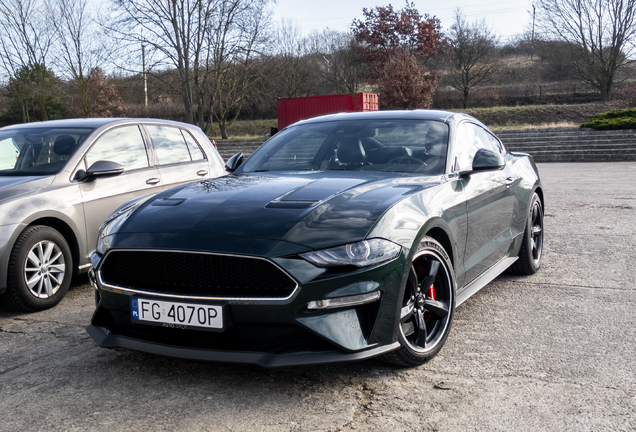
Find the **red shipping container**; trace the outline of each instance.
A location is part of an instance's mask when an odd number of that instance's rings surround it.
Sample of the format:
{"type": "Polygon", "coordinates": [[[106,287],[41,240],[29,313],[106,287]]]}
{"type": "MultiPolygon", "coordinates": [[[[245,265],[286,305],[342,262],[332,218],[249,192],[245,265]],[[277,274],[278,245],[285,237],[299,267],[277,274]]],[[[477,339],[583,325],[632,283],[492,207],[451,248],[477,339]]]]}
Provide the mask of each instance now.
{"type": "Polygon", "coordinates": [[[379,109],[379,98],[378,94],[372,93],[356,93],[358,94],[314,96],[294,98],[278,98],[277,103],[278,125],[279,130],[297,121],[310,118],[321,115],[345,112],[375,111],[379,109]]]}

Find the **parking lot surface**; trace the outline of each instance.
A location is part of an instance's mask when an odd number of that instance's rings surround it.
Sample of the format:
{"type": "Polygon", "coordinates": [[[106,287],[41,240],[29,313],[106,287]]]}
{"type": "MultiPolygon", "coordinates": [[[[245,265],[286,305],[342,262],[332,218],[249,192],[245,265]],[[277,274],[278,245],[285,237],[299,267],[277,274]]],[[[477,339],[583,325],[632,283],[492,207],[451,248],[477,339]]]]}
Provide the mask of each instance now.
{"type": "Polygon", "coordinates": [[[93,292],[85,277],[77,277],[62,304],[48,311],[28,314],[11,312],[0,303],[0,431],[83,430],[105,431],[150,430],[226,431],[249,430],[277,431],[300,430],[454,431],[477,430],[563,431],[636,430],[636,162],[581,164],[539,164],[546,197],[544,258],[540,271],[531,277],[501,276],[457,309],[451,334],[440,354],[426,365],[411,369],[395,368],[373,360],[356,363],[268,369],[251,366],[219,364],[179,360],[123,350],[108,350],[97,347],[84,330],[94,310],[93,292]]]}

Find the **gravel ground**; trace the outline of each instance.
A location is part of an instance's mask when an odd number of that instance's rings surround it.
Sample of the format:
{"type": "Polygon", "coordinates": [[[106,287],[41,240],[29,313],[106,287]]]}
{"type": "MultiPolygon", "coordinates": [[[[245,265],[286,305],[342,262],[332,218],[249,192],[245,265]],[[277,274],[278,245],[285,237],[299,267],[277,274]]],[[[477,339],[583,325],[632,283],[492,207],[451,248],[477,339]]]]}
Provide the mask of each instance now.
{"type": "Polygon", "coordinates": [[[532,277],[501,276],[457,309],[449,340],[439,355],[427,365],[412,369],[398,369],[373,360],[348,364],[295,367],[269,370],[251,366],[216,364],[164,358],[125,350],[107,350],[97,347],[84,331],[94,309],[92,290],[85,277],[77,277],[65,300],[53,310],[29,314],[15,313],[0,304],[0,431],[85,430],[99,431],[150,430],[227,431],[231,430],[302,431],[371,430],[383,431],[556,430],[636,430],[636,265],[636,234],[636,162],[584,164],[539,164],[546,195],[545,242],[543,267],[532,277]]]}

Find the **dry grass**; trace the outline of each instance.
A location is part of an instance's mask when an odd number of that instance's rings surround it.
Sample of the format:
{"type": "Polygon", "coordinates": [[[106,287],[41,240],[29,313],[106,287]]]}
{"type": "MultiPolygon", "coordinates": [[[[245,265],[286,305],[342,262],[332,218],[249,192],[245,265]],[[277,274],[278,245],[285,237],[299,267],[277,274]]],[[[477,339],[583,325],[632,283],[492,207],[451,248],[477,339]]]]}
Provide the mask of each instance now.
{"type": "Polygon", "coordinates": [[[561,122],[556,122],[536,124],[523,124],[519,125],[499,126],[493,126],[490,128],[494,131],[503,130],[532,129],[541,129],[564,128],[575,128],[579,127],[579,123],[563,121],[561,122]]]}
{"type": "Polygon", "coordinates": [[[588,121],[592,115],[616,109],[624,108],[628,105],[626,101],[615,101],[606,103],[596,103],[565,105],[534,105],[510,107],[478,108],[454,111],[464,112],[478,119],[493,129],[503,128],[514,129],[532,127],[572,127],[576,127],[580,124],[588,121]],[[551,126],[561,124],[568,126],[551,126]]]}
{"type": "MultiPolygon", "coordinates": [[[[616,109],[627,108],[627,101],[614,101],[607,103],[595,103],[572,105],[536,105],[513,107],[478,108],[462,110],[454,110],[458,112],[464,112],[475,117],[494,130],[528,129],[549,128],[568,128],[577,127],[582,123],[589,121],[592,115],[616,109]]],[[[255,120],[235,121],[228,129],[229,139],[240,140],[266,139],[272,127],[277,127],[277,119],[255,120]]],[[[221,139],[218,127],[215,123],[209,134],[210,138],[221,139]]]]}
{"type": "MultiPolygon", "coordinates": [[[[233,122],[227,129],[228,138],[235,140],[246,139],[254,139],[261,138],[265,139],[271,131],[271,127],[277,127],[277,119],[270,119],[268,120],[245,120],[233,122]]],[[[209,131],[208,136],[212,139],[220,139],[221,135],[217,123],[214,123],[209,131]]]]}

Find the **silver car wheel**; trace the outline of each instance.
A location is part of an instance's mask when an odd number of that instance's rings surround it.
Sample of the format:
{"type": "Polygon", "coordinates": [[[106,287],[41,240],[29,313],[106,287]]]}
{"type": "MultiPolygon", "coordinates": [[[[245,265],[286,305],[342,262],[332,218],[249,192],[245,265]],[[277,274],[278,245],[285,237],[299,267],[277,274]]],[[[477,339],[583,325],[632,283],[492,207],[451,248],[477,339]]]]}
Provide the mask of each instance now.
{"type": "Polygon", "coordinates": [[[37,243],[32,247],[27,256],[24,267],[24,274],[25,282],[31,294],[40,299],[46,299],[54,295],[59,289],[64,279],[66,269],[65,264],[64,256],[59,246],[53,242],[44,240],[37,243]]]}

